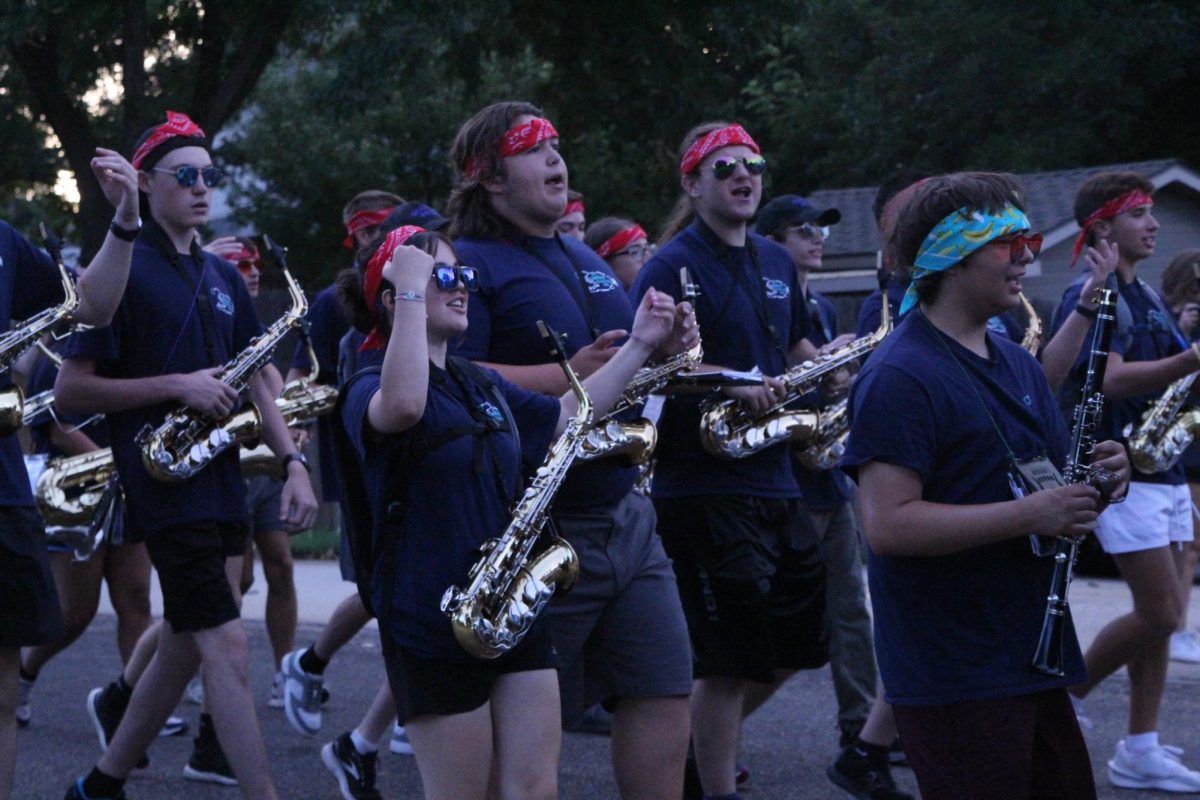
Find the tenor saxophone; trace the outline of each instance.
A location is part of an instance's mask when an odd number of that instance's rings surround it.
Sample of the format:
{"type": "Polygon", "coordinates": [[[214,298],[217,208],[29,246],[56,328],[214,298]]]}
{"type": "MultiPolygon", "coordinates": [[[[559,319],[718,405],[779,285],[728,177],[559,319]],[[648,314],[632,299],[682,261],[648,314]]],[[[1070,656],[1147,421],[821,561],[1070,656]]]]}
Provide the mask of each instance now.
{"type": "MultiPolygon", "coordinates": [[[[142,451],[143,465],[154,478],[169,482],[181,481],[193,476],[221,453],[239,444],[257,440],[262,430],[261,414],[253,403],[247,403],[244,408],[222,419],[214,419],[193,409],[185,407],[170,413],[156,429],[146,425],[135,438],[142,451]]],[[[262,334],[254,339],[244,350],[223,366],[217,378],[240,393],[246,388],[254,374],[267,363],[278,344],[287,333],[301,324],[308,307],[306,298],[287,268],[285,251],[264,235],[264,243],[284,275],[292,303],[291,307],[262,334]]]]}
{"type": "Polygon", "coordinates": [[[1168,470],[1178,461],[1200,431],[1200,410],[1193,408],[1183,409],[1198,374],[1194,372],[1174,382],[1165,391],[1146,411],[1135,428],[1132,424],[1127,425],[1124,433],[1127,438],[1131,463],[1142,473],[1156,473],[1168,470]]]}
{"type": "MultiPolygon", "coordinates": [[[[632,465],[643,465],[652,457],[657,440],[657,428],[649,419],[641,418],[632,422],[623,422],[616,419],[618,415],[641,404],[648,396],[665,388],[678,373],[693,369],[700,364],[703,358],[702,344],[698,342],[693,348],[666,359],[659,365],[638,370],[608,413],[591,428],[580,444],[580,451],[576,457],[581,461],[589,461],[607,457],[620,456],[632,465]]],[[[686,267],[680,269],[682,299],[694,304],[699,292],[686,267]]]]}
{"type": "Polygon", "coordinates": [[[592,424],[592,402],[568,362],[556,335],[541,320],[537,325],[556,356],[578,401],[578,410],[548,453],[517,505],[511,522],[500,536],[481,545],[482,558],[471,567],[467,589],[449,586],[440,603],[441,610],[449,616],[456,639],[467,652],[478,658],[495,658],[514,648],[531,628],[535,620],[555,591],[568,592],[578,578],[578,557],[569,543],[552,535],[544,546],[539,548],[551,504],[579,450],[579,444],[592,424]]]}

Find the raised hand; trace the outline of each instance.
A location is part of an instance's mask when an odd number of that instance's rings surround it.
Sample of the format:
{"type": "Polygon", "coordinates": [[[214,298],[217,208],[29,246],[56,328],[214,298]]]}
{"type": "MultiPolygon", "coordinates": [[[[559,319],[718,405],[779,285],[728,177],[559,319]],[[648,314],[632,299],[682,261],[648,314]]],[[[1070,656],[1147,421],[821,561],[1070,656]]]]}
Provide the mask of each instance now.
{"type": "Polygon", "coordinates": [[[115,151],[97,147],[96,154],[89,164],[108,201],[117,209],[116,217],[118,224],[125,228],[135,227],[139,218],[137,173],[129,162],[121,155],[115,151]]]}
{"type": "Polygon", "coordinates": [[[668,295],[651,288],[643,297],[636,311],[633,324],[632,337],[641,341],[653,348],[657,348],[673,329],[675,323],[676,311],[674,300],[668,295]]]}

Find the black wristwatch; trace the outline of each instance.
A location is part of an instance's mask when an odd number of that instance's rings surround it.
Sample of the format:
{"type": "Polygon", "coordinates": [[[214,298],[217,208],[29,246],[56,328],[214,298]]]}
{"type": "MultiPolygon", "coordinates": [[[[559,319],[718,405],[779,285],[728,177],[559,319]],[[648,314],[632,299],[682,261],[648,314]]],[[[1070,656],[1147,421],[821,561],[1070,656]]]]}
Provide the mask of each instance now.
{"type": "Polygon", "coordinates": [[[311,467],[305,455],[299,452],[293,452],[284,456],[282,460],[282,467],[285,474],[290,463],[294,461],[301,463],[309,474],[311,474],[311,467]]]}
{"type": "Polygon", "coordinates": [[[132,242],[139,236],[142,226],[142,221],[139,219],[135,228],[129,229],[121,227],[114,219],[110,224],[109,231],[117,238],[127,242],[132,242]]]}

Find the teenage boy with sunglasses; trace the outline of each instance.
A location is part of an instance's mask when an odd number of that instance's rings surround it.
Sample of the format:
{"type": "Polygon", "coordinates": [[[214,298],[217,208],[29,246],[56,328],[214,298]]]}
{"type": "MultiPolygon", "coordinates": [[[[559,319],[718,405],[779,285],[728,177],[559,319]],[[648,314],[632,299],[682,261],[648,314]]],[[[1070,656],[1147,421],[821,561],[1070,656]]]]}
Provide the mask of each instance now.
{"type": "MultiPolygon", "coordinates": [[[[567,202],[567,166],[558,151],[558,134],[535,105],[508,101],[484,108],[463,125],[451,146],[451,158],[460,173],[447,208],[460,261],[480,270],[481,290],[468,306],[470,325],[455,354],[481,362],[521,386],[557,396],[568,386],[560,367],[553,362],[537,332],[538,319],[567,336],[566,347],[576,373],[585,378],[609,360],[632,325],[633,307],[610,268],[583,242],[554,232],[567,202]]],[[[586,707],[600,700],[616,699],[612,736],[614,772],[623,798],[680,797],[687,742],[691,660],[686,628],[670,565],[655,530],[655,516],[649,501],[633,491],[638,471],[610,458],[574,466],[557,498],[553,513],[560,532],[580,557],[580,575],[574,590],[547,606],[548,625],[559,656],[564,728],[578,723],[586,707]]],[[[694,336],[694,323],[685,303],[680,304],[670,350],[684,349],[682,331],[694,336]]]]}
{"type": "MultiPolygon", "coordinates": [[[[1109,508],[1100,518],[1095,534],[1106,552],[1112,555],[1133,595],[1134,609],[1102,628],[1086,654],[1087,679],[1071,691],[1080,700],[1109,675],[1126,665],[1130,681],[1129,735],[1118,742],[1108,766],[1109,781],[1118,787],[1200,792],[1200,772],[1185,768],[1158,740],[1158,715],[1167,672],[1169,639],[1183,611],[1183,581],[1190,582],[1183,543],[1193,541],[1192,504],[1181,463],[1163,472],[1154,474],[1134,472],[1127,503],[1109,508]]],[[[1098,248],[1116,245],[1117,317],[1103,390],[1106,400],[1102,429],[1115,439],[1124,439],[1126,426],[1137,426],[1145,412],[1170,384],[1200,368],[1200,351],[1186,341],[1159,295],[1136,275],[1138,262],[1153,255],[1159,224],[1153,214],[1153,184],[1134,172],[1097,174],[1079,188],[1073,209],[1080,228],[1072,260],[1078,259],[1086,244],[1098,248]]],[[[1064,328],[1094,319],[1096,299],[1081,292],[1091,275],[1086,273],[1065,292],[1054,319],[1064,328]]],[[[1077,377],[1087,362],[1086,347],[1074,362],[1077,377]]]]}
{"type": "MultiPolygon", "coordinates": [[[[1084,679],[1083,661],[1069,615],[1065,622],[1062,678],[1041,674],[1028,667],[1040,636],[1054,560],[1035,556],[1028,536],[1086,536],[1104,504],[1100,492],[1088,484],[1060,486],[1013,499],[1014,463],[1038,458],[1062,469],[1070,446],[1069,436],[1044,375],[1035,359],[1014,343],[989,331],[988,319],[1016,306],[1025,269],[1033,259],[1038,237],[1030,235],[1019,186],[1011,175],[961,172],[930,179],[903,208],[892,239],[900,263],[912,266],[913,279],[901,309],[909,312],[867,361],[850,392],[852,427],[842,464],[858,481],[866,536],[878,663],[905,750],[925,800],[1007,800],[1037,796],[1072,800],[1096,797],[1090,760],[1065,688],[1084,679]]],[[[1119,476],[1103,489],[1107,496],[1121,496],[1129,464],[1118,442],[1097,443],[1093,462],[1119,476]]]]}
{"type": "MultiPolygon", "coordinates": [[[[800,507],[800,493],[786,444],[740,459],[718,459],[700,446],[700,396],[676,395],[667,400],[659,423],[659,446],[652,491],[663,540],[672,559],[695,653],[695,678],[691,708],[695,760],[704,794],[713,798],[735,798],[736,753],[742,719],[797,670],[819,668],[828,661],[823,625],[825,578],[817,538],[800,507]]],[[[777,377],[791,365],[816,356],[817,349],[807,339],[812,327],[796,269],[785,249],[748,229],[760,202],[765,162],[755,141],[739,124],[709,123],[690,130],[680,148],[681,197],[660,240],[664,244],[637,276],[630,292],[635,301],[651,289],[678,294],[680,267],[687,267],[700,292],[696,310],[707,362],[777,377]]],[[[723,389],[753,413],[766,411],[785,396],[782,382],[770,376],[762,386],[723,389]]]]}
{"type": "MultiPolygon", "coordinates": [[[[236,449],[228,450],[192,477],[174,484],[158,481],[146,471],[135,438],[144,425],[157,426],[167,414],[183,405],[211,418],[223,418],[239,404],[238,393],[217,378],[221,365],[241,352],[262,329],[242,279],[233,266],[199,248],[195,229],[207,221],[212,188],[221,181],[221,171],[212,165],[209,140],[186,115],[168,111],[167,121],[142,134],[131,161],[138,173],[144,228],[136,244],[129,284],[111,326],[75,336],[55,388],[60,404],[68,411],[106,413],[116,466],[126,491],[127,535],[144,540],[163,587],[165,620],[154,657],[134,689],[120,724],[93,771],[73,783],[66,796],[80,800],[124,797],[122,787],[201,663],[215,728],[246,798],[276,798],[248,684],[248,649],[235,594],[246,538],[246,504],[236,449]]],[[[263,439],[280,458],[288,477],[282,493],[280,516],[286,526],[309,526],[317,509],[306,467],[261,376],[251,378],[249,393],[263,416],[263,439]]]]}
{"type": "MultiPolygon", "coordinates": [[[[864,590],[858,531],[847,477],[838,470],[812,471],[793,461],[804,507],[818,536],[827,578],[825,619],[830,651],[831,674],[838,703],[841,756],[827,771],[834,782],[850,790],[866,793],[877,800],[911,798],[896,790],[890,774],[888,750],[896,736],[891,710],[880,697],[876,703],[877,673],[869,611],[864,590]]],[[[785,247],[797,271],[798,288],[809,311],[812,328],[808,341],[825,352],[852,339],[852,335],[837,337],[836,312],[832,302],[809,286],[809,273],[822,267],[823,246],[831,227],[842,219],[838,209],[819,209],[798,195],[780,195],[766,204],[756,218],[755,231],[785,247]]]]}

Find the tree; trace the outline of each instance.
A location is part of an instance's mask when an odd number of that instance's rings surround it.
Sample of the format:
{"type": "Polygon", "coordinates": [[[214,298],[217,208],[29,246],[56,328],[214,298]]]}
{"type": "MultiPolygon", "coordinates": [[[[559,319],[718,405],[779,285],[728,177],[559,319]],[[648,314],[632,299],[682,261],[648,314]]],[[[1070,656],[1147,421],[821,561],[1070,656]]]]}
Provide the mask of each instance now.
{"type": "Polygon", "coordinates": [[[0,88],[19,101],[25,123],[18,131],[43,124],[56,136],[70,170],[74,173],[80,194],[80,230],[85,261],[103,240],[111,212],[88,166],[96,147],[101,144],[129,153],[139,132],[160,120],[168,107],[186,111],[212,138],[240,108],[275,53],[281,39],[293,30],[292,19],[302,19],[306,25],[319,24],[323,7],[314,0],[274,0],[268,3],[239,0],[169,0],[150,3],[126,0],[119,8],[82,0],[51,0],[40,3],[9,3],[0,21],[0,40],[13,64],[0,75],[0,88]],[[305,2],[305,15],[296,13],[305,2]]]}

